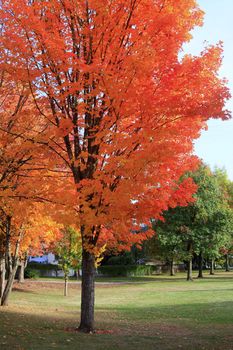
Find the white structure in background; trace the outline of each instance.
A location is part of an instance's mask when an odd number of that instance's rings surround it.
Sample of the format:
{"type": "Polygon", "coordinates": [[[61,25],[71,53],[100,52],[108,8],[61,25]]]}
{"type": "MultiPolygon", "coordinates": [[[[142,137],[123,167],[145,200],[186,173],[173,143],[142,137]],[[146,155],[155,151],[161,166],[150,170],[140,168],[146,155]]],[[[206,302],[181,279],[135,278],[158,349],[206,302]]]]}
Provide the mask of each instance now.
{"type": "Polygon", "coordinates": [[[34,257],[30,256],[29,258],[29,262],[34,262],[44,264],[49,264],[58,265],[58,261],[55,259],[55,255],[53,253],[49,253],[46,255],[34,257]]]}
{"type": "MultiPolygon", "coordinates": [[[[58,260],[55,259],[55,255],[53,253],[49,253],[46,255],[34,257],[30,256],[28,261],[31,262],[33,262],[41,264],[47,264],[58,265],[58,260]]],[[[46,271],[41,270],[41,272],[43,275],[43,277],[64,277],[64,274],[62,270],[60,269],[56,270],[56,269],[52,270],[44,270],[46,271]]],[[[74,276],[75,272],[73,269],[70,269],[69,274],[69,276],[74,276]]]]}

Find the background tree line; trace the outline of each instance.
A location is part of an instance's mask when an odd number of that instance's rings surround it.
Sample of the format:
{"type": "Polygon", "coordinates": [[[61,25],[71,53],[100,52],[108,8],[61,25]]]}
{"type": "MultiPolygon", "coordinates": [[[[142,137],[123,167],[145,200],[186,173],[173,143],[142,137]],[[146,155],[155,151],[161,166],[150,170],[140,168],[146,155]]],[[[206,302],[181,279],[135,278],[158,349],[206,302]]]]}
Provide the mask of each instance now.
{"type": "Polygon", "coordinates": [[[178,206],[174,208],[170,208],[163,213],[163,220],[151,220],[155,235],[143,244],[142,250],[139,250],[134,246],[129,253],[111,257],[107,260],[107,264],[126,265],[130,265],[143,262],[147,259],[160,261],[169,265],[171,275],[175,274],[174,265],[185,262],[187,270],[187,280],[192,280],[192,263],[195,262],[195,268],[198,268],[198,277],[203,278],[203,267],[208,266],[210,270],[210,274],[214,274],[214,267],[217,259],[223,265],[223,258],[226,271],[229,271],[229,256],[233,251],[233,184],[228,178],[225,170],[216,168],[212,173],[207,165],[202,164],[197,171],[187,173],[185,176],[191,177],[197,186],[197,191],[194,196],[195,201],[184,207],[178,206]]]}

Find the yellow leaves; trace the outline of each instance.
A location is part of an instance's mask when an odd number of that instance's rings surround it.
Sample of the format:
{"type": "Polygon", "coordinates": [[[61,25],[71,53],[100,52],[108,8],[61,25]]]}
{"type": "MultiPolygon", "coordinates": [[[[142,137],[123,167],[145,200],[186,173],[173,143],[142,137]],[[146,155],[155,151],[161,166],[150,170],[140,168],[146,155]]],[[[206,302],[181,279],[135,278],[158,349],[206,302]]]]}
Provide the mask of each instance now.
{"type": "Polygon", "coordinates": [[[101,247],[97,250],[94,251],[95,259],[95,267],[98,268],[96,267],[100,266],[100,264],[104,257],[104,252],[105,254],[107,244],[105,244],[105,245],[101,247]]]}

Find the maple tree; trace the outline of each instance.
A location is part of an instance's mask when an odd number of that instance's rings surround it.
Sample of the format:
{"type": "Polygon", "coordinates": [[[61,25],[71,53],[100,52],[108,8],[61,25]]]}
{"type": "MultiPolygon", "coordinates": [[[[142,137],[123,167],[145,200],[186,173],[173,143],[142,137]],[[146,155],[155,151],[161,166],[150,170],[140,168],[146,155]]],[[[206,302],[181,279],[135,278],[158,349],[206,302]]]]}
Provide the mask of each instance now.
{"type": "Polygon", "coordinates": [[[229,118],[229,114],[224,108],[225,100],[230,96],[225,84],[217,75],[221,60],[221,45],[206,48],[199,57],[186,56],[179,58],[183,43],[191,39],[190,31],[197,25],[201,25],[203,13],[198,7],[195,0],[113,0],[2,0],[0,12],[2,27],[1,31],[3,50],[2,61],[5,71],[14,73],[18,80],[28,84],[35,109],[35,120],[44,126],[43,131],[31,137],[30,141],[44,146],[50,152],[54,151],[54,157],[50,157],[49,165],[50,169],[67,172],[62,185],[52,194],[67,201],[74,225],[79,227],[82,239],[82,293],[80,330],[90,332],[94,330],[94,288],[95,258],[106,243],[109,248],[115,247],[119,250],[129,249],[131,244],[138,244],[153,234],[152,230],[134,233],[141,222],[148,223],[151,217],[160,218],[162,211],[170,207],[187,204],[195,188],[191,180],[177,181],[184,172],[194,168],[197,160],[192,155],[193,146],[192,140],[198,137],[207,120],[211,117],[229,118]],[[68,182],[69,190],[64,189],[68,182]]]}

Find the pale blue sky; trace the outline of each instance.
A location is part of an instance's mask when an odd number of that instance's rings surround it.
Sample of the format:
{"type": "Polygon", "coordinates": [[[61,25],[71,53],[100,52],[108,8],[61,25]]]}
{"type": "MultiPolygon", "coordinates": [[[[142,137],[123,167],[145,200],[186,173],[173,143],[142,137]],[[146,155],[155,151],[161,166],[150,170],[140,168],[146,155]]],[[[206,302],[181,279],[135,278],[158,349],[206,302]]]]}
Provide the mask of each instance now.
{"type": "MultiPolygon", "coordinates": [[[[184,47],[184,50],[197,55],[204,47],[204,41],[206,41],[210,44],[214,44],[221,40],[224,44],[224,54],[223,65],[220,72],[221,76],[227,77],[229,87],[233,96],[233,12],[233,0],[197,0],[200,6],[206,13],[203,26],[194,30],[193,35],[193,39],[189,44],[184,47]]],[[[212,120],[208,123],[209,127],[208,131],[203,131],[201,138],[195,142],[195,153],[213,168],[215,165],[226,168],[229,178],[233,181],[233,119],[229,121],[212,120]]],[[[233,97],[232,98],[227,104],[227,108],[233,111],[233,97]]]]}

